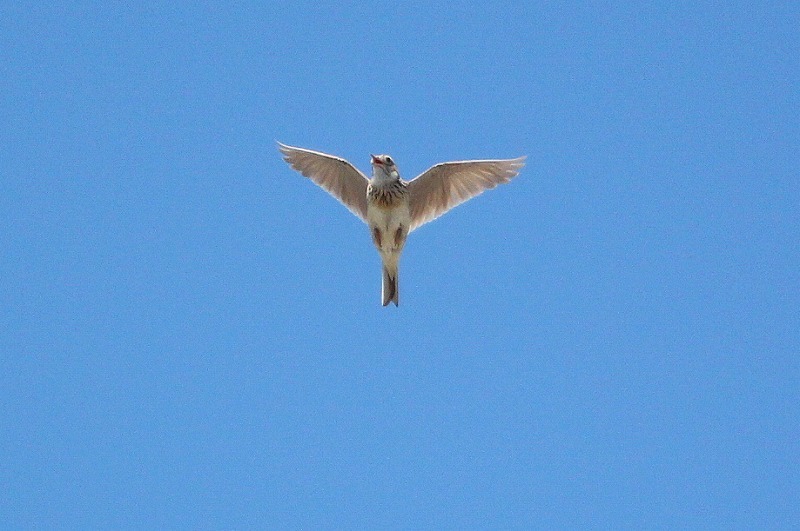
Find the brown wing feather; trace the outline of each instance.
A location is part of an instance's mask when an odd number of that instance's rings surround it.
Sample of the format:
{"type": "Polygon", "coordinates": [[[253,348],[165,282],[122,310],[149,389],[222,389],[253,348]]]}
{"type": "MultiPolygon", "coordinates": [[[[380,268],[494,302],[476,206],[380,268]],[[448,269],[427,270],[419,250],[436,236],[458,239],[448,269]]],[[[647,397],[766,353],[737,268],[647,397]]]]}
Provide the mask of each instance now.
{"type": "Polygon", "coordinates": [[[523,166],[526,156],[514,159],[462,161],[442,163],[436,165],[409,182],[408,187],[410,193],[411,231],[443,214],[452,208],[500,184],[508,182],[517,175],[523,166]]]}
{"type": "Polygon", "coordinates": [[[310,179],[337,199],[359,218],[366,222],[367,212],[367,201],[366,197],[368,181],[367,177],[345,159],[319,152],[290,146],[278,142],[279,148],[285,160],[291,167],[310,179]]]}

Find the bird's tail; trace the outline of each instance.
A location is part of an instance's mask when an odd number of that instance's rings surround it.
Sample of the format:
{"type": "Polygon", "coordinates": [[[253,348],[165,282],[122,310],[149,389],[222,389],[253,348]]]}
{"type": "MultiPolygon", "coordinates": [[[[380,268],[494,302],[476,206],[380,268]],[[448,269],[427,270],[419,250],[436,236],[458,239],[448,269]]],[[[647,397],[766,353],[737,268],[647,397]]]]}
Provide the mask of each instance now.
{"type": "Polygon", "coordinates": [[[382,290],[382,302],[383,306],[387,306],[390,302],[394,302],[395,306],[399,305],[398,272],[398,267],[397,263],[391,264],[384,262],[383,265],[382,290]]]}

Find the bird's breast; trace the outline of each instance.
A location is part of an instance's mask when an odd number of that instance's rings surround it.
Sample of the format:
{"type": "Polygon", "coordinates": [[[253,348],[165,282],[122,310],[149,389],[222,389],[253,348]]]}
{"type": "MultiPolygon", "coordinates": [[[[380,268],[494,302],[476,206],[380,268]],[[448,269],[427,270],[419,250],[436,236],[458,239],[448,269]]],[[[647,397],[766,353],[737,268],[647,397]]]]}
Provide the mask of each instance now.
{"type": "Polygon", "coordinates": [[[408,198],[408,191],[400,182],[396,185],[382,186],[369,185],[367,193],[367,212],[368,222],[371,226],[380,228],[384,230],[394,230],[401,225],[407,228],[410,224],[410,214],[408,198]]]}
{"type": "Polygon", "coordinates": [[[388,209],[392,209],[408,203],[408,189],[399,181],[382,184],[376,184],[372,183],[368,186],[367,195],[368,205],[379,208],[388,209]]]}

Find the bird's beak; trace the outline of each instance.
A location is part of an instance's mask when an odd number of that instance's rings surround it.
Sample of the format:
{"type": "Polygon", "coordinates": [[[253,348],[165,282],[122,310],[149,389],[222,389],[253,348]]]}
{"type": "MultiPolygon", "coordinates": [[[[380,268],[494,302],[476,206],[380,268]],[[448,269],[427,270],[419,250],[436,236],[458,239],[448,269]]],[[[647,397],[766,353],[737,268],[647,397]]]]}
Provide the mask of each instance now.
{"type": "Polygon", "coordinates": [[[371,158],[371,164],[382,164],[382,162],[374,155],[370,154],[371,158]]]}

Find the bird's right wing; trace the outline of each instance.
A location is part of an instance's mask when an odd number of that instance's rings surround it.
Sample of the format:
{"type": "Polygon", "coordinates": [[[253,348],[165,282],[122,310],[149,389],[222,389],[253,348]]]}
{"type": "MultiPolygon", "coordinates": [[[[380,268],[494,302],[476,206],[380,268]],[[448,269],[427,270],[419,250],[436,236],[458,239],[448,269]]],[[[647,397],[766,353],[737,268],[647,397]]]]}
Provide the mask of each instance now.
{"type": "Polygon", "coordinates": [[[286,162],[294,169],[311,180],[345,205],[348,209],[365,222],[367,221],[367,189],[368,181],[367,177],[346,160],[338,157],[315,151],[290,146],[277,142],[286,162]]]}

